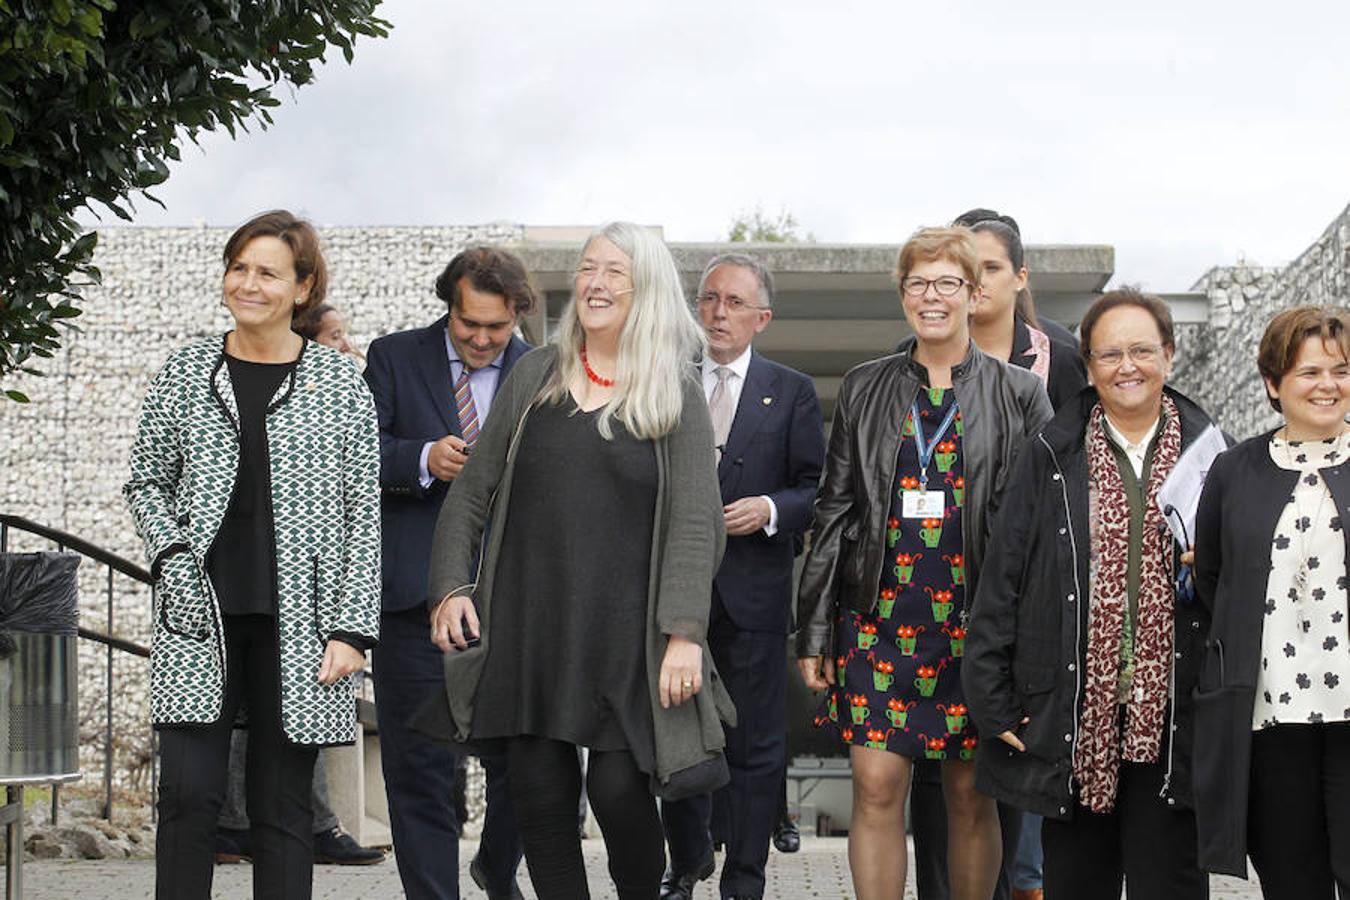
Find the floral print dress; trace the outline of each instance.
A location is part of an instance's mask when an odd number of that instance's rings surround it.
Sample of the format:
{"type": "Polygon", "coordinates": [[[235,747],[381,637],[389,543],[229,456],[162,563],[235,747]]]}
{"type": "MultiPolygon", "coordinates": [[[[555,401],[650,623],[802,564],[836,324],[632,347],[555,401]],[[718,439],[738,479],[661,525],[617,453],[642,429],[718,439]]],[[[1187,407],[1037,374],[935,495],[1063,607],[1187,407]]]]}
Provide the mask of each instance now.
{"type": "Polygon", "coordinates": [[[960,664],[964,649],[965,568],[961,520],[965,496],[962,460],[963,425],[952,389],[932,388],[921,391],[905,421],[888,518],[885,557],[877,606],[871,614],[841,608],[836,621],[836,686],[828,691],[815,724],[836,729],[843,742],[892,752],[912,758],[973,761],[978,743],[961,691],[960,664]],[[921,443],[932,447],[925,490],[942,493],[940,512],[927,517],[905,517],[904,494],[921,488],[921,443]],[[919,430],[914,427],[914,412],[918,412],[919,430]]]}

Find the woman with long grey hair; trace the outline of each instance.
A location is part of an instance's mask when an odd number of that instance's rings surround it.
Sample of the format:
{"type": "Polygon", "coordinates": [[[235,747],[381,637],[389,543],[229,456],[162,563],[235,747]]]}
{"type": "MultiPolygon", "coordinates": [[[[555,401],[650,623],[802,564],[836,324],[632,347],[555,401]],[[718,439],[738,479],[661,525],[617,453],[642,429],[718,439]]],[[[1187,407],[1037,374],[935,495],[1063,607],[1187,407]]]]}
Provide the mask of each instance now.
{"type": "Polygon", "coordinates": [[[614,222],[590,235],[576,269],[572,302],[564,309],[553,343],[522,358],[503,385],[470,460],[448,496],[436,532],[430,581],[433,640],[447,653],[446,694],[454,738],[503,749],[531,878],[539,897],[572,900],[589,896],[575,820],[581,785],[576,747],[590,749],[586,790],[606,840],[611,874],[620,898],[656,898],[664,865],[663,835],[654,796],[673,799],[714,789],[726,778],[721,721],[733,712],[704,648],[712,580],[724,542],[720,495],[715,476],[711,422],[694,367],[703,336],[682,296],[678,273],[666,246],[647,229],[614,222]]]}

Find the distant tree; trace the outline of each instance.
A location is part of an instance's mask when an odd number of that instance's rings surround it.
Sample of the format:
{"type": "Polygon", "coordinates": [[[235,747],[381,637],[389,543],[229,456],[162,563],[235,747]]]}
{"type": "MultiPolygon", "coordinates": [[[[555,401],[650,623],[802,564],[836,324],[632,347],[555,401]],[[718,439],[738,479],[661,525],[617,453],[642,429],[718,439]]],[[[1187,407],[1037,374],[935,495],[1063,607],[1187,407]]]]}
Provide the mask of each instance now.
{"type": "MultiPolygon", "coordinates": [[[[183,141],[222,127],[233,136],[252,121],[265,128],[271,121],[268,109],[279,104],[272,90],[283,82],[299,87],[313,80],[315,63],[336,47],[350,63],[356,38],[387,36],[390,23],[374,16],[377,0],[0,0],[0,383],[17,371],[33,373],[33,358],[51,357],[61,344],[61,326],[80,314],[81,290],[101,277],[92,262],[97,233],[82,234],[74,213],[95,203],[129,221],[133,193],[160,202],[146,191],[168,178],[168,160],[178,160],[183,141]]],[[[27,400],[20,392],[8,390],[10,399],[27,400]]]]}
{"type": "Polygon", "coordinates": [[[767,242],[772,243],[785,242],[814,241],[814,235],[800,236],[797,231],[799,223],[791,213],[784,210],[772,217],[768,216],[761,207],[757,206],[752,211],[743,212],[734,218],[731,224],[727,238],[728,242],[767,242]]]}

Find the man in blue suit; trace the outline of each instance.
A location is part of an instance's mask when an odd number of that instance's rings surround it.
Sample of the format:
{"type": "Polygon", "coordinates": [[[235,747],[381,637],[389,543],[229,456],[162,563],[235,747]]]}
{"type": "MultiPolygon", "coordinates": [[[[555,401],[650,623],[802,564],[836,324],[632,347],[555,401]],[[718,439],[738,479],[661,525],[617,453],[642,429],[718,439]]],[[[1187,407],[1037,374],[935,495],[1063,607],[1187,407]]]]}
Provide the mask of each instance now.
{"type": "Polygon", "coordinates": [[[769,842],[778,817],[786,761],[786,638],[792,627],[793,560],[810,525],[824,454],[823,420],[814,386],[808,376],[764,358],[751,349],[751,342],[772,320],[773,278],[760,263],[740,253],[715,256],[703,273],[697,300],[710,351],[702,364],[703,383],[712,414],[727,535],[726,551],[714,582],[708,642],[716,666],[737,707],[737,727],[727,729],[727,753],[731,782],[713,795],[662,805],[671,862],[661,893],[663,900],[689,900],[696,882],[711,875],[715,867],[709,827],[727,847],[720,885],[722,898],[762,898],[769,842]]]}
{"type": "MultiPolygon", "coordinates": [[[[410,720],[431,695],[444,689],[441,652],[431,643],[427,601],[430,547],[441,505],[464,464],[501,383],[512,366],[530,347],[514,333],[519,318],[537,301],[523,263],[512,254],[494,247],[471,247],[456,256],[436,281],[436,294],[448,304],[449,314],[427,327],[387,335],[369,345],[366,378],[376,401],[380,430],[383,548],[381,640],[373,657],[382,762],[397,862],[404,889],[409,900],[456,900],[458,896],[458,845],[460,826],[453,802],[453,786],[460,759],[457,751],[410,728],[410,720]]],[[[487,809],[481,843],[469,872],[491,899],[520,897],[514,878],[521,854],[502,763],[486,757],[487,809]]]]}

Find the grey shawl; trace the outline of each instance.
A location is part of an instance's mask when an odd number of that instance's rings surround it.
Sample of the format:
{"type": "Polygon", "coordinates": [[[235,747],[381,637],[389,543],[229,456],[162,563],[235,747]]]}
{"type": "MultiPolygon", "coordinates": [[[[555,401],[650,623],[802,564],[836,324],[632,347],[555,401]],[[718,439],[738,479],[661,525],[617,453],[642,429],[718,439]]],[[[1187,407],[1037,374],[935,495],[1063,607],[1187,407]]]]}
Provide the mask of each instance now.
{"type": "MultiPolygon", "coordinates": [[[[706,402],[692,366],[683,386],[683,410],[678,428],[655,442],[658,481],[647,608],[646,663],[654,733],[653,792],[666,800],[706,792],[727,781],[722,721],[734,724],[736,712],[711,660],[706,643],[712,584],[725,544],[724,518],[714,462],[712,428],[706,402]],[[682,706],[663,709],[659,704],[658,677],[669,636],[678,634],[703,646],[704,690],[682,706]]],[[[469,461],[451,487],[440,514],[432,546],[428,604],[433,610],[447,595],[472,594],[480,620],[482,641],[477,647],[445,654],[445,698],[425,708],[416,725],[424,731],[457,741],[471,741],[474,700],[491,639],[493,624],[492,587],[509,506],[517,444],[527,418],[556,363],[557,349],[551,346],[531,351],[516,364],[500,388],[469,461]],[[483,554],[476,584],[472,577],[481,547],[483,554]],[[488,521],[495,526],[484,536],[488,521]]]]}

